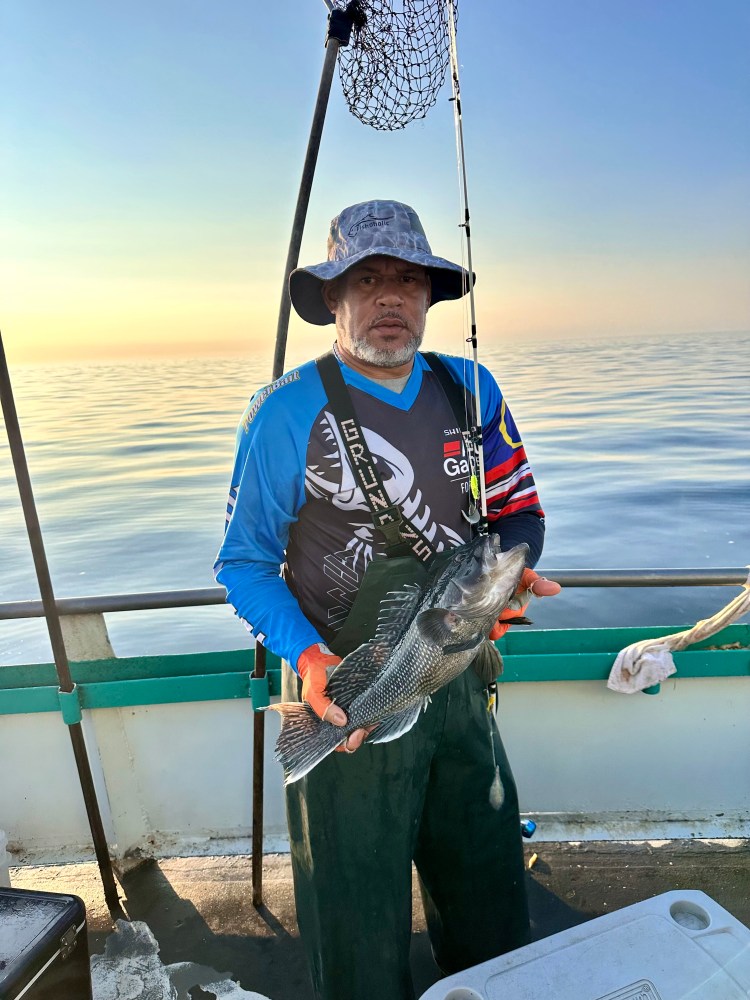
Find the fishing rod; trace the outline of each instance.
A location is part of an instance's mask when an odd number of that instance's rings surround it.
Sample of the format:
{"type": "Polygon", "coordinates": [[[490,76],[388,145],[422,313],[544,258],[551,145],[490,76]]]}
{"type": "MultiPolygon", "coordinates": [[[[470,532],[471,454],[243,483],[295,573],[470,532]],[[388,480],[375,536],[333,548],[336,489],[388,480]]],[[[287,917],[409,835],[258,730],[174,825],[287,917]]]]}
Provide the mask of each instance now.
{"type": "Polygon", "coordinates": [[[483,443],[482,417],[479,374],[478,347],[473,272],[471,233],[471,221],[468,200],[468,188],[465,156],[456,29],[456,9],[455,0],[446,0],[449,38],[449,46],[456,140],[457,162],[459,174],[463,221],[460,225],[464,233],[468,276],[467,280],[470,312],[470,337],[466,339],[472,348],[474,387],[474,411],[470,432],[472,460],[471,491],[473,505],[479,500],[479,510],[470,511],[469,522],[476,523],[479,533],[487,533],[488,523],[483,443]]]}
{"type": "Polygon", "coordinates": [[[67,724],[107,906],[113,920],[125,918],[119,898],[81,723],[81,708],[78,693],[72,677],[47,561],[43,539],[32,488],[2,337],[0,332],[0,396],[12,459],[42,600],[59,684],[59,697],[63,720],[67,724]]]}

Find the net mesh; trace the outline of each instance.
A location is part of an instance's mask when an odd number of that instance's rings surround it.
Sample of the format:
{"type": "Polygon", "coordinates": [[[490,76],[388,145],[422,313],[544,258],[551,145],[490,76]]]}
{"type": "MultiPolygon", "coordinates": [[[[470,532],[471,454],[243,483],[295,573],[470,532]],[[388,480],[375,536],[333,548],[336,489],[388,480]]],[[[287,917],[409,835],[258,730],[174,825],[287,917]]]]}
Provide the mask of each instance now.
{"type": "Polygon", "coordinates": [[[444,0],[359,0],[355,5],[339,2],[336,6],[354,14],[354,26],[349,46],[340,49],[338,62],[342,88],[350,111],[364,124],[380,130],[398,130],[417,119],[423,118],[435,103],[449,64],[448,4],[444,0]]]}

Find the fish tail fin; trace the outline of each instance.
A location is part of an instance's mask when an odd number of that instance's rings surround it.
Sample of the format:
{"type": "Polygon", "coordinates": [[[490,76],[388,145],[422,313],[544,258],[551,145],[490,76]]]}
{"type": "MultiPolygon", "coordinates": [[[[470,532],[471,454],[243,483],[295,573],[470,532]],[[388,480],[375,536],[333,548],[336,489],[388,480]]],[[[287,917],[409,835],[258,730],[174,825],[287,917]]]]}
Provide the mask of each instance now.
{"type": "Polygon", "coordinates": [[[345,730],[322,721],[307,703],[286,702],[270,706],[268,708],[281,714],[281,731],[276,743],[276,756],[284,770],[286,786],[302,777],[333,751],[342,743],[346,736],[345,730]]]}

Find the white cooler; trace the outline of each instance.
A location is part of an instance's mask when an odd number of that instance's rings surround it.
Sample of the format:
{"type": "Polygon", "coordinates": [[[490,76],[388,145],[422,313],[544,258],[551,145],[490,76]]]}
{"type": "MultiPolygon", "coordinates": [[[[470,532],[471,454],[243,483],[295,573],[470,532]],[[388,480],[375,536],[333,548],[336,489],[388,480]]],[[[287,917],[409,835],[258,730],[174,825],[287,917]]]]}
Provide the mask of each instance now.
{"type": "Polygon", "coordinates": [[[421,1000],[750,1000],[750,931],[703,892],[690,890],[669,892],[587,922],[440,981],[423,994],[421,1000]]]}

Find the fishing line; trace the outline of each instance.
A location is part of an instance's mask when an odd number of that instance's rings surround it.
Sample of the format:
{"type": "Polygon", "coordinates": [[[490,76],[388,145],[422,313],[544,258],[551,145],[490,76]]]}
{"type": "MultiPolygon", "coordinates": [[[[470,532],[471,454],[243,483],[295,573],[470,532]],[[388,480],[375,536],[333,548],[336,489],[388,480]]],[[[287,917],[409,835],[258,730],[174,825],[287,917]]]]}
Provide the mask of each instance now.
{"type": "MultiPolygon", "coordinates": [[[[474,423],[474,417],[471,405],[471,393],[464,387],[464,411],[465,445],[470,467],[470,475],[474,477],[474,482],[479,482],[476,476],[477,458],[471,430],[474,423]]],[[[468,353],[468,345],[470,341],[469,303],[465,279],[464,282],[464,294],[460,300],[461,312],[462,360],[462,379],[466,379],[472,363],[468,353]]],[[[469,511],[463,515],[470,524],[476,524],[480,517],[476,504],[476,498],[471,494],[471,478],[468,485],[470,502],[469,511]]],[[[460,213],[462,200],[462,180],[460,168],[460,158],[456,145],[456,173],[458,185],[458,204],[460,213]]],[[[460,265],[467,272],[465,241],[460,238],[460,265]]],[[[461,228],[462,224],[460,217],[457,226],[461,228]]]]}
{"type": "Polygon", "coordinates": [[[464,233],[462,244],[466,247],[467,278],[471,331],[465,342],[471,344],[474,380],[475,418],[471,425],[472,450],[476,457],[476,468],[471,477],[472,502],[479,501],[479,517],[478,529],[482,534],[487,532],[487,506],[484,467],[481,401],[479,379],[479,368],[472,258],[471,223],[468,201],[468,189],[465,158],[456,31],[456,17],[455,0],[446,0],[448,13],[449,50],[452,86],[458,167],[460,179],[460,193],[463,221],[460,225],[464,233]]]}
{"type": "MultiPolygon", "coordinates": [[[[462,355],[462,377],[466,379],[466,374],[471,362],[468,357],[469,329],[469,302],[466,293],[467,287],[465,279],[463,285],[464,293],[460,301],[461,315],[462,355]]],[[[456,144],[456,163],[457,199],[459,218],[457,225],[460,230],[462,226],[461,212],[462,208],[462,178],[460,166],[460,149],[458,143],[458,135],[454,128],[454,133],[456,144]]],[[[473,422],[468,391],[464,390],[464,426],[469,432],[473,422]]],[[[466,447],[472,473],[475,471],[476,459],[470,433],[467,433],[466,447]]],[[[460,264],[465,272],[467,268],[465,241],[460,239],[460,264]]]]}
{"type": "MultiPolygon", "coordinates": [[[[465,368],[466,344],[471,343],[474,380],[474,410],[470,433],[471,443],[469,450],[472,462],[470,511],[467,520],[476,526],[478,533],[485,534],[488,530],[486,488],[484,468],[483,438],[476,317],[474,290],[470,216],[460,93],[459,65],[457,48],[455,0],[446,0],[448,15],[449,47],[455,126],[457,162],[459,181],[459,199],[463,214],[463,222],[458,225],[463,229],[462,250],[462,262],[468,275],[467,280],[471,329],[469,337],[464,339],[464,372],[465,368]],[[477,499],[479,503],[478,513],[475,506],[477,499]],[[464,262],[464,246],[466,251],[466,258],[464,262]]],[[[495,750],[492,708],[496,709],[497,685],[494,679],[486,688],[488,698],[487,715],[493,770],[493,776],[489,791],[489,803],[493,809],[499,810],[505,801],[505,793],[495,750]]],[[[467,411],[469,407],[468,393],[465,393],[465,400],[467,411]]]]}

